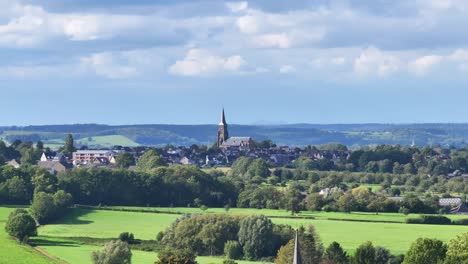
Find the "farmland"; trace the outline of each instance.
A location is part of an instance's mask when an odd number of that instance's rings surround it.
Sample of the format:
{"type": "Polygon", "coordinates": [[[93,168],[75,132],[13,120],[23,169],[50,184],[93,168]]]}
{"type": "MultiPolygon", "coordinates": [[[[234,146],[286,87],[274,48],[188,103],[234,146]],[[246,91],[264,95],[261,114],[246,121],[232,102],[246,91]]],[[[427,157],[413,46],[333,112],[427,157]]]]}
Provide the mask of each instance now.
{"type": "MultiPolygon", "coordinates": [[[[416,225],[403,224],[406,217],[402,214],[388,213],[375,214],[369,213],[358,213],[354,212],[349,214],[332,212],[302,212],[293,218],[288,212],[282,210],[256,209],[242,209],[232,208],[228,212],[223,208],[210,208],[204,212],[197,208],[168,208],[156,207],[152,208],[134,207],[113,207],[106,210],[98,210],[77,208],[65,217],[53,224],[40,227],[38,231],[39,237],[32,239],[33,243],[50,254],[68,263],[91,263],[90,253],[100,248],[100,243],[86,243],[79,239],[85,237],[107,239],[117,238],[120,233],[126,231],[134,233],[136,238],[146,240],[154,240],[157,233],[165,229],[183,213],[223,213],[248,215],[253,214],[263,214],[271,217],[272,221],[277,224],[285,224],[297,227],[312,224],[319,234],[324,245],[327,245],[333,241],[339,242],[348,252],[352,252],[358,245],[365,241],[371,241],[376,245],[387,247],[395,254],[404,253],[412,242],[419,237],[432,237],[447,241],[459,234],[468,232],[468,226],[416,225]],[[156,212],[136,212],[143,209],[156,212]],[[112,211],[123,209],[136,211],[112,211]]],[[[133,257],[134,263],[153,263],[158,255],[154,252],[149,252],[133,250],[133,257]]],[[[47,259],[40,256],[30,248],[21,246],[12,241],[7,244],[13,246],[15,250],[22,253],[39,259],[36,263],[51,263],[47,259]]],[[[199,263],[221,263],[222,257],[198,257],[199,263]]],[[[4,221],[12,209],[3,207],[0,210],[0,220],[4,221]]],[[[2,239],[8,240],[6,234],[1,233],[2,239]]],[[[449,216],[453,219],[458,219],[464,216],[449,216]]],[[[247,264],[250,262],[238,262],[242,264],[247,264]]]]}

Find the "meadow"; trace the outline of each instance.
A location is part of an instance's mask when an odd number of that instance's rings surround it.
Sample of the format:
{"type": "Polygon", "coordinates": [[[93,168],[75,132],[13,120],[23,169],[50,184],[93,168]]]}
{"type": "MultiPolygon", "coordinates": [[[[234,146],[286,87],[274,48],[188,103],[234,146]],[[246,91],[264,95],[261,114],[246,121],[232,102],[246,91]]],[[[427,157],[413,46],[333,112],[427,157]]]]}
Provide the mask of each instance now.
{"type": "MultiPolygon", "coordinates": [[[[154,240],[158,232],[166,228],[183,213],[197,213],[262,214],[270,216],[274,223],[291,225],[295,228],[312,224],[320,236],[325,247],[334,240],[338,242],[351,254],[357,246],[365,241],[371,241],[376,245],[383,246],[391,250],[393,254],[405,253],[411,243],[419,237],[427,237],[436,238],[447,241],[462,233],[468,232],[468,226],[416,225],[403,224],[407,216],[400,214],[382,213],[378,214],[354,212],[350,214],[331,212],[303,212],[292,218],[290,213],[283,210],[270,210],[244,209],[232,208],[228,212],[223,208],[210,208],[204,212],[197,208],[176,208],[114,207],[111,209],[142,210],[155,210],[159,212],[133,212],[76,208],[69,214],[55,223],[40,227],[38,231],[39,237],[31,239],[37,246],[66,263],[91,263],[91,252],[101,248],[100,243],[86,244],[79,237],[102,238],[110,239],[117,238],[120,233],[125,231],[134,233],[137,239],[154,240]]],[[[34,262],[23,262],[27,263],[53,263],[28,247],[19,245],[13,240],[3,243],[9,238],[6,234],[0,233],[0,243],[14,247],[6,254],[0,254],[0,263],[6,257],[24,253],[26,258],[39,258],[34,262]]],[[[158,253],[133,250],[133,263],[154,263],[158,253]]],[[[222,263],[222,257],[198,257],[199,264],[222,263]]],[[[12,208],[0,207],[0,223],[3,224],[12,208]]],[[[449,216],[453,219],[463,218],[467,216],[449,216]]],[[[252,264],[252,262],[239,262],[239,264],[252,264]]]]}

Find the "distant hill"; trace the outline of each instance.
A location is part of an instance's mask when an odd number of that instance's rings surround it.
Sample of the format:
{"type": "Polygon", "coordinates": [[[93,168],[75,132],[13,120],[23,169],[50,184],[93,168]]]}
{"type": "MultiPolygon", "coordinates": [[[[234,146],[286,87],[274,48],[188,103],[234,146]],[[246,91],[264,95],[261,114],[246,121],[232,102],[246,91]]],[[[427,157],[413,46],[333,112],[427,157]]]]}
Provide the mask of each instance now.
{"type": "MultiPolygon", "coordinates": [[[[324,144],[330,142],[339,142],[346,145],[393,144],[409,145],[414,140],[419,145],[441,144],[446,145],[465,146],[468,141],[468,124],[329,124],[325,125],[317,124],[293,124],[289,125],[229,125],[230,136],[250,136],[257,140],[269,139],[280,145],[292,145],[296,146],[324,144]]],[[[52,125],[17,127],[0,127],[0,138],[11,142],[17,139],[34,142],[41,140],[52,147],[56,147],[62,144],[66,134],[72,133],[78,144],[86,144],[95,147],[106,147],[114,145],[134,146],[139,145],[163,145],[168,144],[181,145],[204,144],[210,145],[216,141],[217,125],[126,125],[116,126],[93,124],[77,124],[75,125],[52,125]]]]}

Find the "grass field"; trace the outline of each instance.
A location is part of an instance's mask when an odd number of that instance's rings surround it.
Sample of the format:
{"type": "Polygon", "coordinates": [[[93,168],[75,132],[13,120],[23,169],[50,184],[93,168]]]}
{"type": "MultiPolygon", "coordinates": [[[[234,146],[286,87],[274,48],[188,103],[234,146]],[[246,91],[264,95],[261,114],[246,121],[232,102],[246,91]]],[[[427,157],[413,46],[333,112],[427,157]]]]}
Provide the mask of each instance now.
{"type": "Polygon", "coordinates": [[[9,213],[15,208],[4,207],[0,207],[0,263],[11,264],[11,263],[20,264],[50,264],[54,263],[54,262],[43,256],[30,247],[28,246],[21,245],[16,241],[10,238],[8,234],[4,230],[6,220],[9,213]]]}
{"type": "Polygon", "coordinates": [[[135,146],[139,146],[139,144],[124,136],[120,135],[110,135],[106,136],[96,136],[89,138],[78,139],[76,142],[81,145],[86,145],[91,147],[95,146],[106,147],[111,147],[115,145],[132,147],[135,146]]]}
{"type": "MultiPolygon", "coordinates": [[[[347,251],[352,251],[361,243],[368,240],[378,245],[384,246],[396,253],[404,253],[410,244],[419,237],[432,237],[447,241],[459,234],[468,232],[468,226],[411,225],[400,223],[377,223],[336,220],[326,220],[326,217],[332,216],[337,219],[341,217],[352,217],[368,219],[382,217],[386,220],[391,219],[404,219],[404,215],[394,214],[376,214],[354,213],[349,214],[337,213],[308,213],[318,217],[314,219],[295,219],[276,217],[271,219],[274,223],[290,225],[294,227],[305,226],[312,224],[317,230],[325,245],[337,240],[347,251]]],[[[97,210],[75,209],[74,213],[61,220],[59,224],[52,224],[40,228],[39,232],[41,236],[60,237],[75,237],[84,236],[100,238],[115,238],[122,232],[126,231],[134,233],[137,239],[154,239],[157,233],[170,225],[170,224],[181,215],[170,214],[127,212],[97,210]]],[[[261,210],[267,215],[271,213],[282,214],[287,212],[274,210],[261,210]]],[[[243,214],[252,214],[254,209],[237,209],[243,214]]],[[[225,209],[211,209],[209,210],[221,212],[225,209]]],[[[235,209],[231,209],[230,213],[235,213],[235,209]]],[[[189,207],[186,212],[191,212],[189,207]]]]}

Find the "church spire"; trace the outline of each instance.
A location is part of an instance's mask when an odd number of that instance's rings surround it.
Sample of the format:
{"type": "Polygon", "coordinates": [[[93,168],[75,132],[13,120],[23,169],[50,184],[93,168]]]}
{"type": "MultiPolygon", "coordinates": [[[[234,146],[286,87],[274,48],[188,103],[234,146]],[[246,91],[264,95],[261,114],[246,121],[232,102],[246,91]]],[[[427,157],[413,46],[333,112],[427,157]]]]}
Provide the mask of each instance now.
{"type": "Polygon", "coordinates": [[[226,120],[225,115],[224,108],[222,109],[221,120],[218,126],[218,136],[217,143],[218,147],[222,145],[224,141],[226,141],[229,137],[228,133],[228,129],[226,120]]]}
{"type": "Polygon", "coordinates": [[[298,232],[296,229],[296,236],[295,238],[294,249],[293,264],[300,264],[302,263],[300,257],[299,241],[298,236],[298,232]]]}

